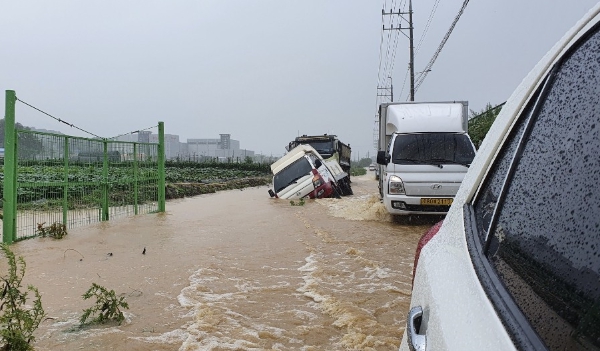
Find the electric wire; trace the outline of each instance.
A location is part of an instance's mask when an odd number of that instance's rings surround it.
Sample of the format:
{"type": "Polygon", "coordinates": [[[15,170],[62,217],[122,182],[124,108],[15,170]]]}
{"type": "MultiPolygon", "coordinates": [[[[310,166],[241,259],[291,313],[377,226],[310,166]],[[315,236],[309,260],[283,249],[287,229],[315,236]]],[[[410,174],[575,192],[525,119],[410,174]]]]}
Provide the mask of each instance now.
{"type": "MultiPolygon", "coordinates": [[[[386,44],[386,49],[385,62],[383,74],[379,79],[378,86],[382,86],[382,80],[385,80],[388,75],[388,71],[390,56],[390,46],[392,34],[392,30],[388,30],[388,32],[386,44]]],[[[390,28],[393,24],[393,18],[390,18],[390,28]]],[[[384,26],[382,27],[385,27],[385,22],[384,20],[384,26]]],[[[392,1],[392,7],[393,5],[393,1],[392,1]]]]}
{"type": "Polygon", "coordinates": [[[469,2],[469,0],[464,0],[464,1],[459,11],[454,20],[443,39],[438,48],[429,62],[425,68],[421,73],[415,83],[415,92],[416,92],[425,79],[427,75],[431,70],[431,68],[435,62],[438,56],[451,34],[458,21],[462,15],[465,9],[469,2]]]}
{"type": "MultiPolygon", "coordinates": [[[[410,71],[410,67],[408,68],[407,69],[404,78],[402,87],[399,95],[397,96],[401,97],[405,88],[408,75],[410,71]]],[[[409,97],[407,94],[407,102],[409,97]]]]}
{"type": "Polygon", "coordinates": [[[59,122],[81,131],[88,134],[98,138],[103,139],[103,138],[95,134],[78,127],[73,124],[61,119],[54,116],[22,100],[20,100],[17,96],[16,100],[31,108],[40,112],[54,119],[59,122]]]}
{"type": "Polygon", "coordinates": [[[418,54],[422,44],[427,34],[434,16],[436,12],[440,0],[436,0],[433,6],[423,32],[418,42],[415,54],[416,55],[418,54]]]}
{"type": "Polygon", "coordinates": [[[478,114],[474,116],[469,118],[469,122],[473,121],[482,116],[503,106],[505,105],[507,101],[505,101],[495,106],[490,108],[485,111],[478,114]]]}
{"type": "Polygon", "coordinates": [[[379,63],[377,79],[377,85],[375,103],[376,107],[376,109],[379,104],[379,89],[381,77],[382,55],[382,51],[384,35],[384,31],[383,28],[385,23],[384,20],[384,11],[387,0],[383,0],[382,9],[381,22],[380,37],[379,58],[379,63]]]}
{"type": "Polygon", "coordinates": [[[118,135],[114,137],[108,138],[109,139],[116,139],[122,136],[133,134],[148,130],[153,129],[158,127],[158,125],[156,125],[146,128],[137,130],[122,134],[118,135]]]}
{"type": "MultiPolygon", "coordinates": [[[[397,35],[395,39],[393,52],[391,68],[390,72],[390,76],[393,76],[394,69],[395,65],[397,48],[399,40],[400,33],[404,34],[400,28],[397,32],[397,35]]],[[[400,13],[401,12],[405,12],[405,7],[403,9],[402,7],[402,3],[400,3],[398,8],[400,13]],[[400,12],[401,7],[402,9],[400,12]]],[[[402,26],[402,22],[401,20],[402,18],[401,15],[398,21],[398,27],[401,28],[402,26]]],[[[406,6],[406,3],[403,5],[406,6]]],[[[393,100],[393,96],[392,99],[390,100],[393,100]]]]}

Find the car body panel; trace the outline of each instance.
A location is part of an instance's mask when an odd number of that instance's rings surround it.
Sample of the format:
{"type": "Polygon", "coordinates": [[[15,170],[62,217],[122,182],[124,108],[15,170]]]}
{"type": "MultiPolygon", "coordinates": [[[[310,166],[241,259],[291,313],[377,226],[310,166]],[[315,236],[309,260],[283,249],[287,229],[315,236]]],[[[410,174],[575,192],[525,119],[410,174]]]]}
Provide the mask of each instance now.
{"type": "MultiPolygon", "coordinates": [[[[411,303],[411,307],[420,306],[425,310],[421,334],[427,333],[427,350],[515,350],[513,343],[494,307],[482,286],[475,271],[469,251],[465,234],[463,206],[472,201],[486,176],[508,134],[533,94],[538,88],[552,67],[573,44],[593,26],[600,21],[600,3],[586,14],[539,62],[510,97],[487,134],[467,173],[439,232],[422,250],[415,276],[411,303]]],[[[409,350],[405,331],[400,350],[409,350]]]]}

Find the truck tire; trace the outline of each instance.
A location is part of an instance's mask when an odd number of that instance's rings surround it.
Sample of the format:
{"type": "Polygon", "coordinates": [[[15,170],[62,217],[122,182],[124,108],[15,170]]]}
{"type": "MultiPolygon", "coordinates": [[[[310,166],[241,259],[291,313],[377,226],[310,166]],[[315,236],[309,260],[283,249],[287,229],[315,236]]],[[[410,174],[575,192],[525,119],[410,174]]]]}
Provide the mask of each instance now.
{"type": "Polygon", "coordinates": [[[342,192],[341,192],[339,187],[336,184],[332,183],[331,184],[331,185],[333,189],[333,197],[337,199],[341,199],[342,192]]]}
{"type": "Polygon", "coordinates": [[[344,196],[353,195],[353,192],[350,183],[349,179],[344,179],[346,180],[342,180],[341,186],[342,190],[342,193],[344,196]]]}

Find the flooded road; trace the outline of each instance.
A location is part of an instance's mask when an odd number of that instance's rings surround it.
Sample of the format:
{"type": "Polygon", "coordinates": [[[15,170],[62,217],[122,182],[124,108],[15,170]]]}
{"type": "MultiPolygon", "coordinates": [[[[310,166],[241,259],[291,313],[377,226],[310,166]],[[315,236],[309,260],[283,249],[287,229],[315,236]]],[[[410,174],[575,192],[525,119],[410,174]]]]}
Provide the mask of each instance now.
{"type": "MultiPolygon", "coordinates": [[[[16,254],[24,256],[27,263],[25,283],[39,287],[44,308],[50,318],[42,323],[36,334],[36,350],[396,350],[401,339],[410,297],[412,267],[417,239],[436,221],[418,225],[403,225],[392,222],[377,198],[377,184],[370,171],[366,176],[353,178],[354,196],[338,199],[310,200],[303,206],[292,206],[289,201],[269,199],[266,187],[228,191],[168,202],[166,214],[146,215],[72,230],[63,241],[44,238],[28,240],[11,246],[16,254]],[[124,324],[78,328],[78,321],[84,309],[92,306],[92,301],[84,301],[81,296],[93,283],[97,283],[125,297],[129,307],[124,324]]],[[[0,266],[6,272],[6,262],[0,266]]]]}

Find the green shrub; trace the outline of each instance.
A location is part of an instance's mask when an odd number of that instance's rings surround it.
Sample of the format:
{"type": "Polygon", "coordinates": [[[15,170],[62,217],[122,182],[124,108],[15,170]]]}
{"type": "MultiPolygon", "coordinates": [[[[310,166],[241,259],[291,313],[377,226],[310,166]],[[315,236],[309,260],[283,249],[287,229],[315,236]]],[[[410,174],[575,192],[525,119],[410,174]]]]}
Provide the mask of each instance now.
{"type": "Polygon", "coordinates": [[[45,222],[43,223],[37,223],[37,234],[42,237],[48,236],[57,239],[61,239],[68,234],[67,233],[66,225],[62,224],[63,223],[56,222],[49,226],[44,227],[45,222]]]}
{"type": "Polygon", "coordinates": [[[468,124],[468,133],[474,145],[478,148],[481,144],[491,126],[500,112],[503,104],[498,105],[493,108],[489,102],[481,112],[477,113],[471,109],[471,115],[468,124]]]}
{"type": "Polygon", "coordinates": [[[360,176],[365,175],[367,171],[366,170],[364,167],[355,167],[353,166],[350,170],[351,176],[360,176]]]}
{"type": "Polygon", "coordinates": [[[88,319],[96,314],[99,314],[91,320],[91,323],[104,323],[110,320],[113,320],[121,324],[125,318],[121,309],[129,309],[128,303],[124,301],[124,297],[117,298],[114,290],[108,291],[106,288],[95,283],[91,283],[93,284],[83,296],[84,301],[95,296],[96,302],[94,306],[84,310],[84,312],[80,319],[80,325],[84,325],[88,319]]]}
{"type": "Polygon", "coordinates": [[[290,200],[291,207],[292,206],[304,206],[305,204],[305,199],[303,198],[299,198],[301,199],[297,202],[292,201],[294,200],[290,200]]]}
{"type": "Polygon", "coordinates": [[[16,257],[7,244],[1,243],[0,248],[8,260],[8,275],[1,277],[2,283],[0,299],[0,336],[2,345],[0,349],[15,351],[33,350],[31,344],[35,339],[33,334],[45,316],[41,301],[41,297],[38,290],[30,284],[26,290],[33,292],[35,296],[32,309],[26,306],[28,292],[21,292],[21,286],[25,271],[26,264],[23,257],[16,257]]]}

